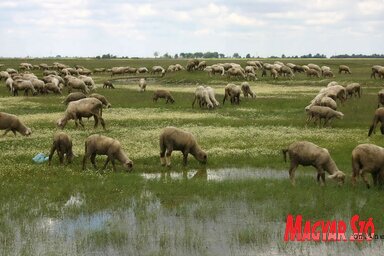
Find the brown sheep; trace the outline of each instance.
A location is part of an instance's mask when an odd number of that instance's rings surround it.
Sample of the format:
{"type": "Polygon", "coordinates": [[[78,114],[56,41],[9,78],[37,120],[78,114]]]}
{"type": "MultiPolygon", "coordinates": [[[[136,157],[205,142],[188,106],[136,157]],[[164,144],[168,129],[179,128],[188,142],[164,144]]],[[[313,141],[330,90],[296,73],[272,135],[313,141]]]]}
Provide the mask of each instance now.
{"type": "Polygon", "coordinates": [[[111,81],[105,81],[103,84],[103,88],[115,89],[115,88],[111,81]]]}
{"type": "Polygon", "coordinates": [[[326,78],[326,77],[333,78],[335,77],[332,71],[330,70],[326,70],[322,72],[323,77],[326,78]]]}
{"type": "Polygon", "coordinates": [[[69,76],[67,76],[65,77],[66,85],[68,88],[68,93],[71,93],[72,89],[76,89],[81,91],[85,94],[88,94],[89,92],[89,90],[87,86],[84,81],[78,78],[69,76]]]}
{"type": "Polygon", "coordinates": [[[60,87],[59,87],[53,83],[47,83],[46,85],[45,83],[44,90],[46,91],[50,91],[56,94],[62,94],[60,87]]]}
{"type": "Polygon", "coordinates": [[[343,72],[346,74],[349,73],[347,74],[351,74],[351,71],[349,67],[345,65],[340,65],[339,68],[339,73],[340,75],[342,71],[343,72]]]}
{"type": "Polygon", "coordinates": [[[29,95],[29,91],[30,92],[34,95],[35,95],[38,93],[35,89],[31,81],[27,80],[23,80],[17,79],[19,80],[14,80],[14,82],[12,84],[13,94],[14,96],[18,95],[18,91],[20,90],[24,90],[24,95],[29,95]]]}
{"type": "Polygon", "coordinates": [[[365,183],[368,189],[370,185],[366,176],[364,175],[367,173],[371,173],[375,187],[379,180],[379,185],[382,185],[384,176],[384,148],[371,144],[359,144],[352,152],[352,181],[353,185],[355,185],[358,177],[361,176],[365,183]]]}
{"type": "Polygon", "coordinates": [[[171,91],[165,90],[158,89],[160,90],[156,90],[153,95],[153,101],[156,102],[160,98],[164,98],[166,101],[166,103],[171,102],[169,103],[174,103],[175,101],[170,92],[171,91]]]}
{"type": "Polygon", "coordinates": [[[360,99],[361,95],[361,87],[359,83],[353,83],[349,84],[345,87],[346,91],[346,95],[347,99],[349,97],[354,97],[352,96],[359,97],[360,99]]]}
{"type": "Polygon", "coordinates": [[[95,169],[96,167],[97,169],[95,159],[96,155],[107,155],[107,159],[103,167],[105,169],[110,160],[112,164],[113,171],[116,171],[115,163],[115,159],[122,163],[122,164],[127,171],[131,171],[133,167],[133,163],[127,156],[123,150],[119,141],[115,139],[101,135],[95,134],[88,137],[85,142],[85,153],[83,159],[82,165],[82,169],[85,170],[86,166],[86,162],[89,157],[95,169]]]}
{"type": "Polygon", "coordinates": [[[49,165],[51,165],[51,161],[54,153],[56,150],[58,155],[60,164],[63,164],[64,158],[64,154],[68,163],[71,163],[73,159],[74,155],[72,149],[72,140],[70,136],[63,132],[59,132],[54,135],[53,139],[53,143],[51,147],[49,158],[49,165]]]}
{"type": "Polygon", "coordinates": [[[247,98],[249,94],[252,98],[254,98],[256,97],[256,95],[250,88],[250,86],[248,82],[243,82],[241,85],[241,89],[243,93],[244,97],[246,97],[247,98]]]}
{"type": "Polygon", "coordinates": [[[315,77],[320,78],[320,74],[319,71],[318,71],[314,69],[308,69],[306,72],[307,76],[310,77],[315,77]]]}
{"type": "Polygon", "coordinates": [[[0,112],[0,130],[5,130],[4,134],[1,136],[5,136],[9,131],[12,131],[16,137],[16,131],[23,135],[24,136],[28,136],[32,133],[31,129],[24,125],[19,119],[16,115],[9,114],[4,112],[0,112]]]}
{"type": "Polygon", "coordinates": [[[64,100],[62,103],[66,105],[68,105],[69,102],[76,101],[87,97],[84,93],[80,92],[75,92],[68,94],[68,95],[64,100]]]}
{"type": "MultiPolygon", "coordinates": [[[[380,71],[383,67],[379,65],[374,65],[373,67],[372,65],[371,71],[372,69],[371,78],[374,77],[372,78],[376,79],[376,74],[379,74],[379,69],[380,71]]],[[[379,77],[380,79],[380,74],[379,77]]]]}
{"type": "Polygon", "coordinates": [[[84,117],[90,118],[89,117],[93,116],[95,120],[95,129],[98,125],[98,121],[100,120],[102,126],[105,131],[105,123],[102,117],[102,102],[95,98],[85,98],[79,100],[70,102],[67,107],[66,111],[63,117],[57,121],[57,126],[63,129],[69,120],[73,119],[77,128],[78,126],[78,121],[84,129],[84,125],[81,118],[84,117]]]}
{"type": "Polygon", "coordinates": [[[226,99],[229,98],[232,105],[233,104],[239,104],[240,102],[240,97],[241,91],[240,87],[234,84],[229,83],[229,84],[226,85],[225,90],[225,95],[223,99],[223,106],[224,104],[226,99]]]}
{"type": "Polygon", "coordinates": [[[307,123],[313,119],[315,124],[318,120],[319,122],[319,126],[321,126],[321,120],[324,119],[324,123],[323,126],[324,126],[330,123],[330,121],[334,118],[342,119],[344,116],[343,112],[336,111],[329,107],[323,106],[311,106],[307,111],[308,118],[307,119],[307,123]]]}
{"type": "Polygon", "coordinates": [[[91,98],[95,98],[101,101],[104,107],[109,108],[111,107],[111,105],[105,97],[106,96],[104,96],[100,94],[95,93],[91,94],[87,97],[91,98]]]}
{"type": "Polygon", "coordinates": [[[384,107],[381,107],[377,109],[376,108],[373,120],[368,133],[368,136],[371,136],[372,133],[375,132],[376,127],[379,121],[381,123],[381,127],[380,128],[381,134],[383,134],[384,136],[384,107]]]}
{"type": "Polygon", "coordinates": [[[196,140],[194,136],[190,133],[174,127],[167,127],[160,133],[160,160],[162,165],[170,166],[171,162],[170,158],[173,150],[180,151],[183,153],[183,164],[186,165],[187,163],[188,154],[192,155],[201,163],[205,164],[207,161],[207,154],[201,149],[196,140]]]}
{"type": "Polygon", "coordinates": [[[382,105],[384,106],[384,89],[383,89],[379,91],[378,94],[378,103],[377,107],[379,108],[381,104],[382,105]]]}
{"type": "Polygon", "coordinates": [[[295,171],[299,165],[308,166],[312,166],[316,168],[317,172],[317,180],[321,185],[325,184],[325,171],[329,173],[328,177],[337,180],[338,184],[341,185],[344,183],[345,178],[345,174],[337,168],[336,164],[331,157],[327,149],[318,146],[310,142],[306,141],[299,141],[291,144],[287,148],[282,150],[284,156],[284,160],[286,163],[286,154],[288,153],[289,158],[291,163],[290,164],[289,174],[292,185],[295,185],[295,171]]]}

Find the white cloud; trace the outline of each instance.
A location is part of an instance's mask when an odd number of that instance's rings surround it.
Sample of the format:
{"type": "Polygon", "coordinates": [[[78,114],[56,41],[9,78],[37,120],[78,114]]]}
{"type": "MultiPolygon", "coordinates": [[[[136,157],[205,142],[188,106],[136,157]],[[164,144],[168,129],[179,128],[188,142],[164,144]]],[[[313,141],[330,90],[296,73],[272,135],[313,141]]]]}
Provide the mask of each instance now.
{"type": "Polygon", "coordinates": [[[357,5],[358,9],[365,15],[379,14],[380,12],[382,16],[383,15],[382,13],[384,9],[384,1],[382,0],[361,0],[357,5]]]}

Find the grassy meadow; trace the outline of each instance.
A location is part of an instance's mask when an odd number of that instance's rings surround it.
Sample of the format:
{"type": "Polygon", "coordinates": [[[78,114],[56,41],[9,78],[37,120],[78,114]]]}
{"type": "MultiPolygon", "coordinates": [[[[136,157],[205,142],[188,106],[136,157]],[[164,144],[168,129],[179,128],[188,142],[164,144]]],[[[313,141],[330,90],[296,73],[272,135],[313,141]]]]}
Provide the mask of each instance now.
{"type": "MultiPolygon", "coordinates": [[[[127,78],[114,81],[116,89],[102,89],[102,83],[111,77],[109,73],[93,75],[97,87],[96,92],[105,95],[113,107],[102,111],[108,129],[93,128],[93,120],[84,120],[86,129],[77,129],[71,120],[63,130],[72,136],[75,156],[73,164],[61,166],[55,153],[52,165],[35,163],[31,160],[38,152],[49,153],[53,135],[58,129],[54,124],[63,114],[66,108],[61,102],[67,93],[65,88],[63,96],[51,95],[23,97],[12,97],[5,87],[4,81],[0,81],[0,111],[17,115],[33,132],[30,137],[14,136],[10,133],[0,139],[0,233],[0,255],[271,255],[288,255],[325,253],[352,254],[356,252],[374,254],[383,250],[383,240],[358,243],[345,243],[283,242],[287,214],[302,214],[304,220],[344,220],[347,224],[353,215],[358,214],[363,221],[372,216],[376,234],[384,234],[383,206],[384,202],[383,191],[375,187],[368,190],[361,180],[354,188],[351,183],[351,151],[360,143],[371,143],[384,147],[383,138],[378,129],[374,135],[367,137],[377,103],[377,92],[384,86],[384,80],[370,78],[370,66],[378,64],[384,65],[384,61],[379,59],[301,59],[283,61],[298,64],[314,63],[331,67],[336,76],[332,79],[307,78],[304,74],[297,74],[293,79],[262,77],[258,72],[259,80],[250,82],[251,88],[257,95],[256,99],[242,98],[239,106],[233,106],[228,102],[213,110],[192,108],[193,94],[197,84],[209,85],[215,89],[217,100],[222,103],[225,85],[231,81],[239,85],[242,81],[219,76],[210,77],[202,71],[168,73],[163,77],[149,78],[146,92],[139,92],[137,80],[127,78]],[[315,168],[301,166],[296,172],[296,187],[292,186],[288,178],[289,163],[284,163],[281,149],[298,140],[307,140],[328,149],[339,168],[348,175],[345,185],[340,187],[330,179],[324,188],[316,183],[315,168]],[[321,88],[334,80],[343,85],[358,81],[363,87],[362,97],[349,99],[343,104],[339,104],[338,110],[344,113],[344,119],[333,121],[331,127],[319,128],[312,124],[306,125],[305,107],[321,88]],[[95,132],[118,139],[134,165],[134,171],[126,174],[118,163],[118,172],[113,172],[110,164],[105,171],[93,169],[89,160],[87,171],[81,170],[85,139],[95,132]],[[181,152],[173,152],[171,168],[160,166],[158,139],[161,130],[167,126],[175,126],[192,132],[208,155],[208,165],[202,166],[190,155],[187,167],[182,166],[181,152]],[[267,177],[210,180],[210,175],[221,170],[273,173],[267,177]],[[153,91],[161,88],[170,90],[176,102],[168,105],[160,98],[157,103],[152,102],[153,91]],[[352,75],[337,74],[339,64],[350,65],[352,75]],[[158,178],[149,180],[145,174],[159,174],[158,178]]],[[[179,63],[185,66],[187,60],[135,59],[97,60],[93,59],[0,59],[0,64],[16,69],[21,62],[52,64],[56,61],[72,66],[78,64],[90,69],[102,67],[124,66],[147,67],[179,63]]],[[[207,60],[208,64],[227,61],[245,64],[245,59],[233,60],[207,60]]],[[[97,156],[97,162],[100,169],[106,157],[97,156]]],[[[34,73],[41,77],[41,70],[34,73]]],[[[352,234],[349,226],[346,234],[352,234]]],[[[271,63],[275,60],[262,60],[271,63]]]]}

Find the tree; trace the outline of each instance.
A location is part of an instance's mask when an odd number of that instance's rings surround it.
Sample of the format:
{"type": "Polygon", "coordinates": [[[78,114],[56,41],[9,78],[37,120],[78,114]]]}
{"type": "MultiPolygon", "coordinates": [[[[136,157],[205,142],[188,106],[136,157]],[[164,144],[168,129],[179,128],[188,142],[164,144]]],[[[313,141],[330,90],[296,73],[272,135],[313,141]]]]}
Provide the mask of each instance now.
{"type": "Polygon", "coordinates": [[[159,55],[159,52],[157,51],[156,50],[153,54],[156,59],[159,55]]]}
{"type": "Polygon", "coordinates": [[[180,55],[176,54],[174,56],[175,59],[178,59],[180,57],[178,56],[180,55]]]}
{"type": "Polygon", "coordinates": [[[233,58],[241,58],[241,57],[238,53],[234,53],[233,56],[233,58]]]}
{"type": "Polygon", "coordinates": [[[246,55],[246,59],[247,57],[248,59],[252,57],[251,56],[249,53],[246,55]]]}
{"type": "Polygon", "coordinates": [[[283,54],[282,53],[281,58],[286,58],[285,54],[283,54]]]}
{"type": "Polygon", "coordinates": [[[225,58],[225,55],[221,53],[219,54],[219,58],[225,58]]]}

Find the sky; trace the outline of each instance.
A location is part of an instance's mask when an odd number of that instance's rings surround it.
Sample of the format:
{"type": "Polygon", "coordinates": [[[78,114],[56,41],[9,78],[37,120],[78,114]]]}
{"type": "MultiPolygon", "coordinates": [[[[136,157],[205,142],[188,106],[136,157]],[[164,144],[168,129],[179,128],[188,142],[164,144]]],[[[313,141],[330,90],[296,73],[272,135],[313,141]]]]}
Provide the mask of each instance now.
{"type": "Polygon", "coordinates": [[[155,52],[172,55],[183,52],[218,52],[230,56],[237,52],[243,57],[248,53],[252,56],[288,56],[320,53],[329,56],[340,54],[363,54],[384,53],[384,0],[314,0],[308,1],[286,0],[197,0],[190,1],[182,0],[160,0],[154,1],[134,0],[0,0],[0,57],[18,57],[69,56],[92,57],[108,53],[119,56],[138,57],[153,57],[155,52]]]}

